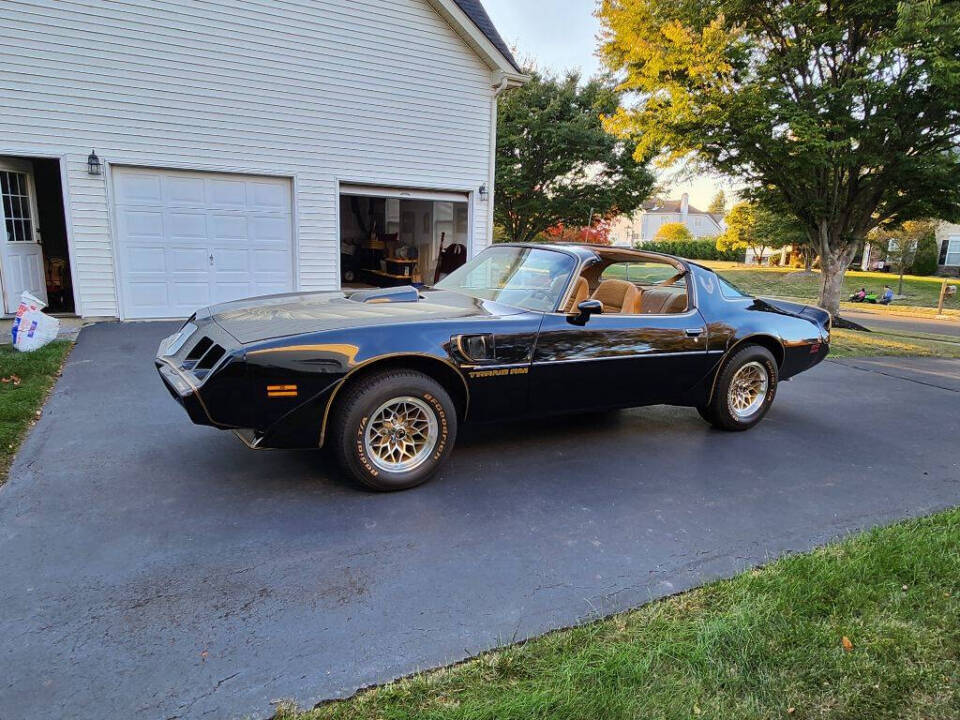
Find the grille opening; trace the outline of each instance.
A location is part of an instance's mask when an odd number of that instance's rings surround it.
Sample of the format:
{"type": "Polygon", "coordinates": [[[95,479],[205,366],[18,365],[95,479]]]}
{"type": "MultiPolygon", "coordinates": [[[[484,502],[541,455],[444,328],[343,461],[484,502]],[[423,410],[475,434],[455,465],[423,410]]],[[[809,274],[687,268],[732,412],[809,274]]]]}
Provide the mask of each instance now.
{"type": "Polygon", "coordinates": [[[191,361],[195,361],[199,359],[210,349],[214,342],[209,337],[202,337],[197,343],[189,352],[186,357],[186,360],[191,361]]]}
{"type": "Polygon", "coordinates": [[[211,347],[207,351],[196,364],[195,369],[200,370],[208,370],[213,368],[225,354],[225,349],[219,345],[211,343],[211,347]]]}

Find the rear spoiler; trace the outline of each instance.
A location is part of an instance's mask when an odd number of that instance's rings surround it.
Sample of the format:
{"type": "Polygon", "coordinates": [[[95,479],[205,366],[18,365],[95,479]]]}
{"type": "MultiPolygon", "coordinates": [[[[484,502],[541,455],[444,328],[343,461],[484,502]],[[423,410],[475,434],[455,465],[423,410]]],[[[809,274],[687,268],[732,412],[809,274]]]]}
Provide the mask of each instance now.
{"type": "Polygon", "coordinates": [[[786,315],[805,319],[814,323],[828,334],[831,329],[831,317],[829,313],[821,308],[775,298],[758,298],[754,301],[769,310],[786,315]]]}

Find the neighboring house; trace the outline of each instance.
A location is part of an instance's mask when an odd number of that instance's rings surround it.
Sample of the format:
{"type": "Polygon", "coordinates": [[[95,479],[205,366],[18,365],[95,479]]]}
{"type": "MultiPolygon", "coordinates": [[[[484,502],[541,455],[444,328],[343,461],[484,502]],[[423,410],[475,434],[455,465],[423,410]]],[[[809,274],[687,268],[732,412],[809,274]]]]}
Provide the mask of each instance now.
{"type": "Polygon", "coordinates": [[[960,224],[944,223],[939,224],[936,235],[940,251],[939,258],[939,266],[941,270],[954,275],[960,275],[960,224]]]}
{"type": "Polygon", "coordinates": [[[793,248],[790,244],[781,248],[762,247],[760,263],[757,262],[757,256],[753,249],[749,248],[746,249],[744,262],[748,265],[770,265],[773,258],[777,258],[779,264],[782,266],[789,264],[792,258],[793,248]]]}
{"type": "Polygon", "coordinates": [[[267,0],[179,2],[27,0],[0,4],[0,64],[3,68],[0,121],[0,267],[6,313],[14,312],[21,291],[49,297],[52,309],[122,319],[185,317],[202,305],[258,294],[339,288],[344,207],[365,208],[354,213],[361,222],[375,211],[385,218],[377,229],[431,245],[441,234],[475,253],[491,240],[497,93],[526,80],[478,0],[267,0]]]}
{"type": "Polygon", "coordinates": [[[722,215],[704,212],[689,204],[689,195],[685,192],[679,200],[652,199],[644,202],[640,209],[631,216],[624,216],[617,219],[611,232],[611,236],[614,245],[629,246],[654,240],[660,227],[669,223],[684,223],[694,237],[715,237],[724,231],[724,224],[722,215]]]}
{"type": "MultiPolygon", "coordinates": [[[[960,224],[940,222],[936,231],[936,238],[939,251],[938,266],[940,274],[953,275],[960,275],[960,224]]],[[[864,250],[861,265],[862,270],[882,269],[887,266],[886,258],[879,256],[875,248],[866,243],[864,250]]]]}

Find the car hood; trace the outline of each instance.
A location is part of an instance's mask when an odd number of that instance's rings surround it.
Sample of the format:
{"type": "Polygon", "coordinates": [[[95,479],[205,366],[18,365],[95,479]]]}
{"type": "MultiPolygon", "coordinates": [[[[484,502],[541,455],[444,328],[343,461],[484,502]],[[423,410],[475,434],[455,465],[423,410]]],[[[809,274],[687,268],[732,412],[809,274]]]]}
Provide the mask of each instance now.
{"type": "Polygon", "coordinates": [[[452,292],[428,289],[416,291],[412,288],[390,291],[360,291],[347,295],[341,292],[284,294],[237,301],[216,305],[198,311],[196,320],[211,319],[242,344],[323,331],[381,325],[393,325],[472,317],[513,315],[525,312],[521,309],[452,292]]]}

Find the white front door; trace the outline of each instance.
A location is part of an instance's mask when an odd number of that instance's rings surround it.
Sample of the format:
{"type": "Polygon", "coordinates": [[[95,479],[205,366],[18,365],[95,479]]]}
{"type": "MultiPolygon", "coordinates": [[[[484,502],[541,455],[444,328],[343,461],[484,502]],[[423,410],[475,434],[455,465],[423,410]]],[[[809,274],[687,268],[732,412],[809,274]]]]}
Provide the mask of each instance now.
{"type": "Polygon", "coordinates": [[[289,292],[295,288],[293,255],[292,188],[289,179],[216,173],[139,168],[114,168],[113,175],[116,209],[119,280],[124,319],[185,318],[203,306],[254,296],[289,292]]]}
{"type": "Polygon", "coordinates": [[[47,298],[42,248],[37,227],[37,217],[35,187],[31,164],[27,161],[0,157],[0,257],[5,313],[16,313],[21,295],[25,290],[46,303],[47,298]]]}

